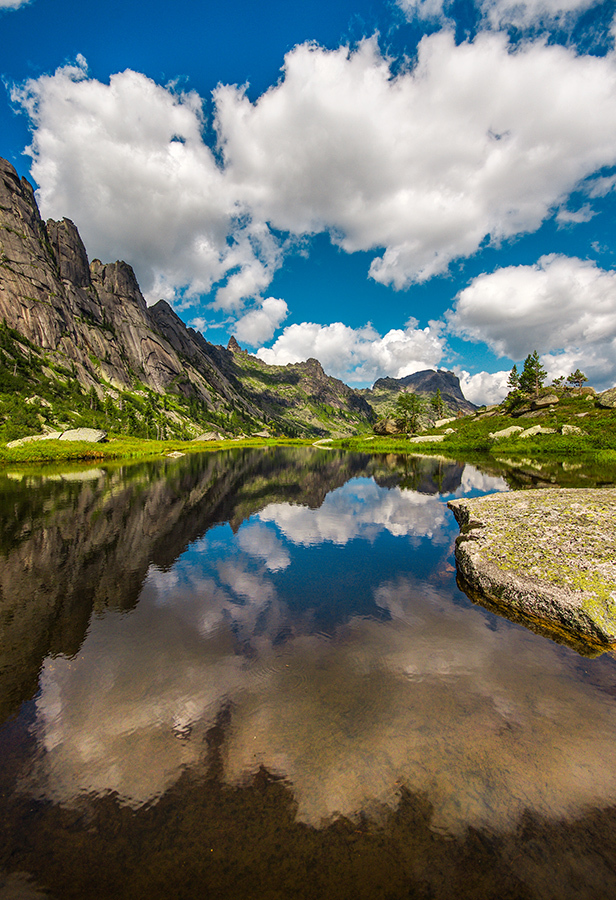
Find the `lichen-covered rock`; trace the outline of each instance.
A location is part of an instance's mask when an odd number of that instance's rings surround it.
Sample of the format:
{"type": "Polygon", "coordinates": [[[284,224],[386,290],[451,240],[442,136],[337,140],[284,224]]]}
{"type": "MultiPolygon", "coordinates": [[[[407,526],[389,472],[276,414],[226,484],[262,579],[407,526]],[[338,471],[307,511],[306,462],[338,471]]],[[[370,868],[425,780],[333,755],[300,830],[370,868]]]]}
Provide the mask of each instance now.
{"type": "Polygon", "coordinates": [[[616,408],[616,386],[599,394],[596,399],[597,405],[603,408],[613,409],[616,408]]]}
{"type": "Polygon", "coordinates": [[[199,435],[193,439],[192,438],[193,442],[219,441],[223,439],[219,432],[209,431],[211,432],[206,432],[199,435]]]}
{"type": "Polygon", "coordinates": [[[548,395],[541,396],[532,400],[531,405],[532,409],[535,410],[543,409],[547,407],[552,406],[559,403],[559,397],[555,394],[546,394],[548,395]]]}
{"type": "Polygon", "coordinates": [[[567,435],[579,435],[584,433],[580,427],[574,425],[568,424],[563,424],[562,429],[562,434],[566,436],[567,435]]]}
{"type": "Polygon", "coordinates": [[[616,644],[616,489],[545,489],[496,494],[474,499],[461,499],[448,502],[462,530],[456,542],[456,562],[464,584],[468,584],[476,594],[548,626],[554,631],[597,646],[610,646],[616,644]]]}
{"type": "Polygon", "coordinates": [[[21,446],[27,443],[38,441],[54,440],[73,441],[79,441],[96,443],[105,441],[107,437],[107,432],[102,430],[90,428],[78,428],[61,431],[55,431],[42,434],[28,436],[9,442],[6,447],[10,449],[21,446]]]}

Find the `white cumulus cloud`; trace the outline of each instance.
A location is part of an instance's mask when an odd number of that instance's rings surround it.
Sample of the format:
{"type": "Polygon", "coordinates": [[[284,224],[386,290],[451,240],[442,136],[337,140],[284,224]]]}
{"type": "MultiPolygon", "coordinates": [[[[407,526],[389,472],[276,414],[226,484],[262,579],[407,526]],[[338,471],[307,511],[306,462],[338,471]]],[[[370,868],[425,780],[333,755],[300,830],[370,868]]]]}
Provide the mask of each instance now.
{"type": "Polygon", "coordinates": [[[489,373],[485,371],[471,375],[468,371],[456,367],[455,372],[459,378],[462,391],[467,399],[478,406],[496,404],[503,400],[509,391],[508,382],[510,371],[499,371],[495,373],[489,373]]]}
{"type": "Polygon", "coordinates": [[[234,326],[234,333],[238,341],[254,347],[269,341],[288,314],[287,303],[282,299],[270,297],[264,299],[258,308],[253,309],[240,318],[234,326]]]}
{"type": "Polygon", "coordinates": [[[616,380],[616,272],[602,269],[590,261],[555,255],[541,257],[535,265],[506,267],[477,277],[458,296],[454,309],[448,317],[451,328],[460,335],[473,341],[487,343],[498,355],[520,360],[535,349],[542,355],[551,377],[561,374],[566,375],[579,365],[596,387],[610,387],[616,380]]]}
{"type": "Polygon", "coordinates": [[[345,251],[386,249],[371,265],[371,276],[398,289],[446,270],[452,260],[475,253],[485,240],[496,241],[537,228],[578,182],[616,159],[616,68],[612,57],[579,56],[571,48],[528,42],[513,53],[504,33],[482,33],[473,42],[456,45],[452,34],[446,31],[422,38],[415,67],[394,77],[374,40],[366,40],[353,53],[344,47],[331,51],[304,43],[286,56],[283,79],[252,104],[241,87],[224,85],[215,91],[217,126],[227,170],[255,216],[284,231],[303,234],[327,231],[345,251]]]}
{"type": "Polygon", "coordinates": [[[331,51],[308,43],[297,46],[286,56],[282,79],[253,102],[239,86],[219,86],[214,93],[213,129],[217,136],[221,159],[209,148],[201,98],[194,92],[157,84],[142,74],[128,70],[111,76],[107,85],[88,76],[84,58],[14,89],[13,96],[28,112],[32,126],[32,173],[39,185],[39,202],[45,216],[69,216],[78,224],[90,252],[106,259],[125,258],[133,264],[148,298],[189,299],[215,291],[214,307],[240,314],[246,301],[263,296],[285,253],[285,237],[325,232],[347,252],[362,250],[378,254],[370,266],[370,276],[397,289],[446,271],[451,261],[474,254],[482,245],[536,229],[583,179],[616,161],[616,57],[580,56],[571,48],[530,41],[513,51],[504,33],[483,32],[473,42],[456,45],[452,34],[445,31],[422,38],[416,64],[395,74],[373,38],[351,51],[345,46],[331,51]]]}
{"type": "Polygon", "coordinates": [[[410,320],[405,329],[392,329],[382,336],[369,325],[356,330],[340,322],[324,325],[306,322],[287,326],[271,348],[261,348],[256,355],[269,364],[284,365],[313,357],[318,359],[327,373],[348,382],[357,383],[368,383],[384,376],[401,377],[424,369],[437,367],[444,354],[445,342],[438,327],[434,324],[423,329],[417,328],[417,320],[410,320]]]}
{"type": "Polygon", "coordinates": [[[278,265],[278,250],[263,223],[252,223],[203,138],[204,121],[201,98],[193,91],[184,93],[172,87],[162,87],[138,72],[128,70],[112,76],[106,85],[88,77],[86,61],[79,56],[75,65],[61,67],[51,76],[43,76],[13,90],[13,98],[24,106],[33,122],[32,173],[39,185],[38,197],[43,216],[58,218],[69,216],[77,223],[87,248],[104,259],[125,258],[133,264],[145,294],[152,300],[162,297],[172,300],[179,290],[191,297],[207,292],[230,272],[232,276],[218,300],[219,307],[240,309],[242,298],[258,295],[271,279],[263,270],[278,265]]]}

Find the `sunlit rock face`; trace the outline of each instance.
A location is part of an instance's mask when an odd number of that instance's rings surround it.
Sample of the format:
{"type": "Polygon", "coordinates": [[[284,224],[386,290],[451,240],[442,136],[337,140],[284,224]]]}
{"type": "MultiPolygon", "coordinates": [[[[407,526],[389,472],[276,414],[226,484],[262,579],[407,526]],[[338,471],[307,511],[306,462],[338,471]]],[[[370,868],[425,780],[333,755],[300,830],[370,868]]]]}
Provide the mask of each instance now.
{"type": "MultiPolygon", "coordinates": [[[[112,609],[91,621],[87,636],[77,654],[46,659],[32,727],[38,744],[22,790],[66,805],[112,791],[133,808],[157,800],[188,767],[205,766],[205,734],[226,709],[229,717],[222,750],[224,777],[229,784],[243,784],[262,766],[284,778],[295,796],[298,819],[317,826],[337,815],[353,817],[395,808],[403,786],[428,797],[434,809],[432,827],[457,834],[470,824],[497,830],[512,827],[526,808],[556,819],[616,801],[616,773],[608,764],[616,735],[616,713],[608,690],[613,683],[613,660],[595,660],[591,678],[581,674],[579,656],[470,604],[455,587],[452,549],[457,527],[443,503],[454,494],[423,494],[397,486],[382,488],[364,473],[331,490],[316,508],[269,498],[231,527],[222,521],[194,534],[175,561],[165,566],[150,562],[137,603],[127,612],[112,609]],[[350,579],[345,604],[339,600],[339,585],[350,579]]],[[[505,489],[505,482],[464,468],[454,493],[505,489]]]]}

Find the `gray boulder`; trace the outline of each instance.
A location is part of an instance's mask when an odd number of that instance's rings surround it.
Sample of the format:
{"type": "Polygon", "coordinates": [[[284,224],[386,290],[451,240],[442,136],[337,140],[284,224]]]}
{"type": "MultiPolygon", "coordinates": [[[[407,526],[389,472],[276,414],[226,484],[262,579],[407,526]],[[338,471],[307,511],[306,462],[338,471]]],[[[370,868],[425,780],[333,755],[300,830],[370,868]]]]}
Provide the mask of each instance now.
{"type": "Polygon", "coordinates": [[[107,432],[102,430],[90,428],[79,428],[75,429],[69,429],[61,434],[58,439],[64,441],[79,441],[96,443],[105,441],[107,437],[107,432]]]}
{"type": "Polygon", "coordinates": [[[547,395],[539,397],[535,399],[531,402],[531,406],[533,410],[543,409],[544,408],[555,405],[559,402],[559,397],[555,394],[547,394],[547,395]]]}
{"type": "Polygon", "coordinates": [[[505,439],[525,430],[520,426],[509,426],[508,428],[489,434],[489,438],[495,440],[500,440],[505,439]]]}
{"type": "Polygon", "coordinates": [[[220,433],[212,431],[210,432],[203,433],[195,438],[192,440],[196,442],[201,441],[217,441],[224,440],[220,433]]]}
{"type": "Polygon", "coordinates": [[[597,405],[603,408],[612,409],[616,408],[616,387],[607,390],[598,395],[596,399],[597,405]]]}
{"type": "Polygon", "coordinates": [[[520,438],[526,438],[534,436],[540,434],[551,434],[556,433],[556,428],[546,428],[540,425],[535,425],[521,432],[519,435],[520,438]]]}

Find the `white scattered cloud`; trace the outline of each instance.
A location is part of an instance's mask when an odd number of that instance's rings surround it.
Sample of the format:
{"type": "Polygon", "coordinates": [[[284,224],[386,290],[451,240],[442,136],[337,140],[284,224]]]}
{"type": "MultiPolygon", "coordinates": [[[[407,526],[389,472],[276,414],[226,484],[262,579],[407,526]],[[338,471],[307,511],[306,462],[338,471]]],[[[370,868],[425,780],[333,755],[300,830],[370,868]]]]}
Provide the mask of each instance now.
{"type": "MultiPolygon", "coordinates": [[[[598,4],[599,0],[478,0],[477,6],[486,24],[493,28],[499,28],[513,25],[519,28],[543,26],[574,19],[591,7],[598,4]]],[[[447,22],[451,17],[452,0],[397,0],[397,4],[409,19],[447,22]]]]}
{"type": "Polygon", "coordinates": [[[574,19],[591,7],[597,5],[600,0],[525,0],[521,2],[514,0],[482,0],[481,9],[492,27],[497,27],[513,25],[519,28],[541,25],[548,25],[574,19]]]}
{"type": "Polygon", "coordinates": [[[612,175],[610,176],[602,176],[592,180],[586,185],[587,191],[590,197],[604,197],[616,188],[616,175],[612,175]]]}
{"type": "Polygon", "coordinates": [[[243,552],[253,557],[263,560],[266,568],[270,571],[280,571],[286,569],[291,563],[289,552],[272,530],[260,524],[249,524],[240,529],[237,539],[239,546],[243,552]]]}
{"type": "Polygon", "coordinates": [[[288,314],[288,308],[286,303],[283,299],[268,297],[256,308],[247,313],[237,321],[233,329],[236,337],[240,344],[247,344],[252,347],[265,343],[271,339],[288,314]]]}
{"type": "Polygon", "coordinates": [[[601,269],[590,261],[554,255],[541,258],[535,265],[501,268],[492,273],[480,275],[458,295],[454,309],[447,318],[453,331],[470,340],[486,342],[498,355],[520,360],[535,349],[542,355],[551,377],[561,374],[568,374],[579,364],[595,387],[610,387],[616,380],[616,272],[601,269]]]}
{"type": "Polygon", "coordinates": [[[573,225],[587,222],[591,220],[596,213],[589,204],[586,204],[576,210],[564,208],[559,209],[556,215],[556,220],[559,225],[573,225]]]}
{"type": "Polygon", "coordinates": [[[382,336],[370,325],[356,329],[338,322],[327,325],[306,322],[287,326],[271,348],[261,348],[256,355],[269,364],[284,365],[313,357],[319,360],[327,373],[348,382],[366,384],[384,376],[400,377],[428,368],[436,368],[443,357],[445,342],[436,323],[422,329],[417,328],[417,320],[409,320],[405,329],[392,329],[382,336]]]}
{"type": "Polygon", "coordinates": [[[472,375],[467,371],[461,368],[455,368],[455,373],[459,378],[462,391],[464,395],[469,401],[478,405],[487,405],[496,404],[503,400],[509,391],[508,382],[510,371],[499,371],[495,373],[489,373],[485,371],[472,375]]]}
{"type": "Polygon", "coordinates": [[[10,10],[14,10],[24,6],[28,4],[31,0],[0,0],[0,10],[5,9],[10,10]]]}

